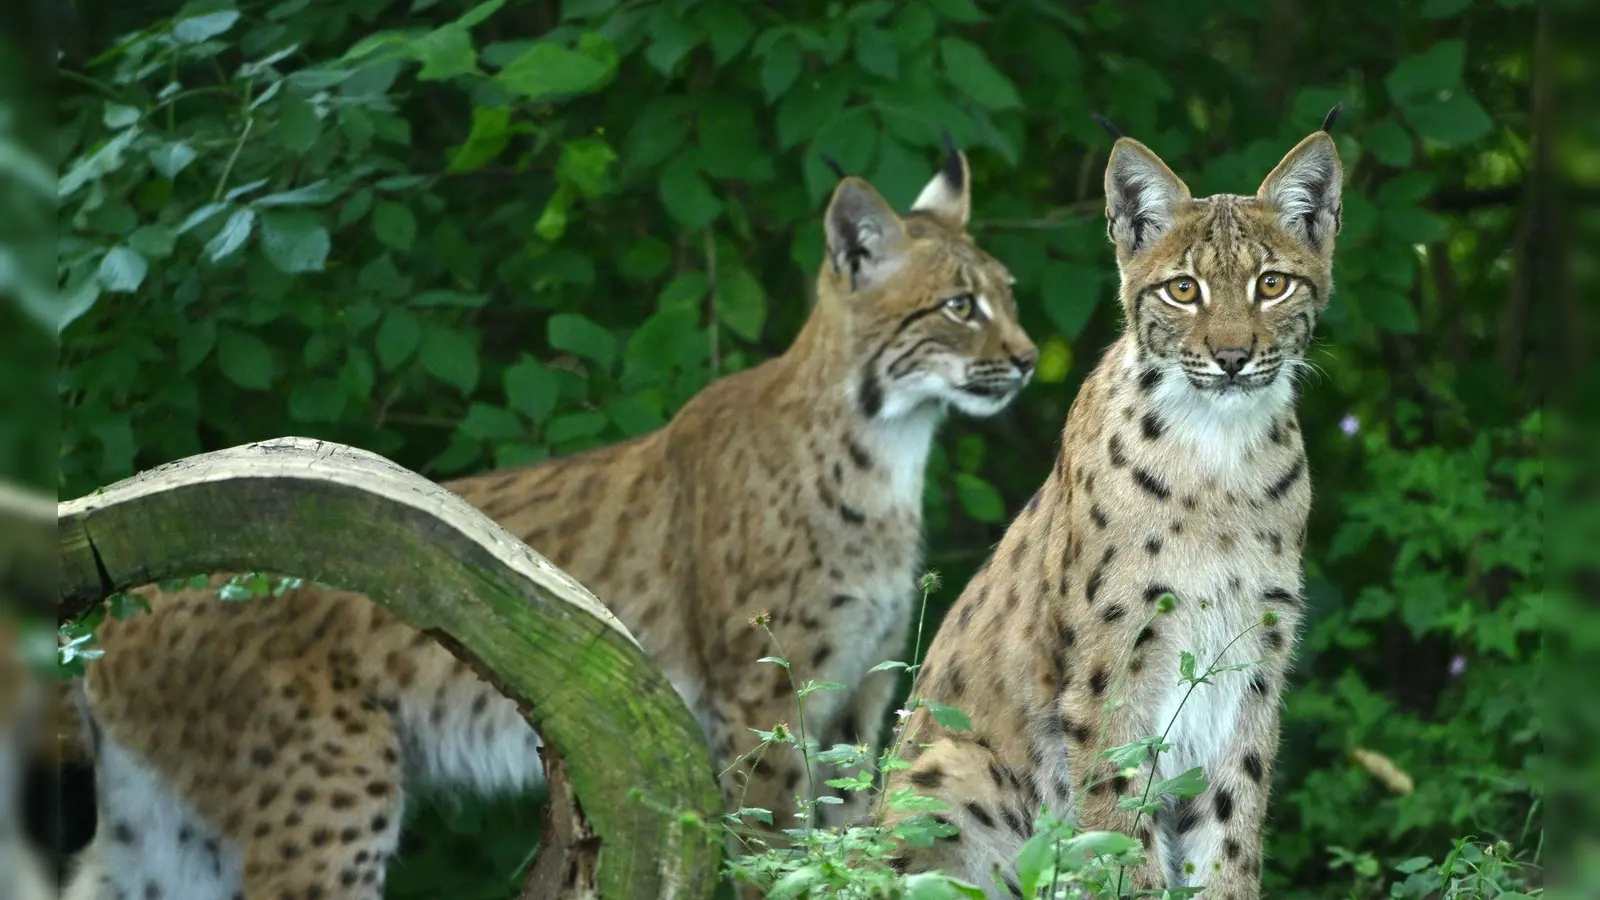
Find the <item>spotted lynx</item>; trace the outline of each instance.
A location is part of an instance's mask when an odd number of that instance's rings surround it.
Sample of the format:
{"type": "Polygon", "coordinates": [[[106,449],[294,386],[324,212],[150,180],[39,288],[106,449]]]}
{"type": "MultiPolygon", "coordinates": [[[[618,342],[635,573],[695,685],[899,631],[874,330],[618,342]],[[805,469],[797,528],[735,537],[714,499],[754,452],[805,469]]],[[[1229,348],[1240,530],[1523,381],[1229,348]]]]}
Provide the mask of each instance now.
{"type": "Polygon", "coordinates": [[[950,731],[919,709],[901,751],[915,763],[891,779],[890,790],[910,787],[944,801],[958,834],[926,848],[906,847],[896,864],[911,871],[936,869],[1021,897],[1010,865],[1042,806],[1088,830],[1118,830],[1141,839],[1147,861],[1126,880],[1136,890],[1195,885],[1217,900],[1258,897],[1262,830],[1278,741],[1279,703],[1301,614],[1301,558],[1311,492],[1295,407],[1295,377],[1331,290],[1331,260],[1339,224],[1342,171],[1332,139],[1323,129],[1301,141],[1267,177],[1256,194],[1197,197],[1147,147],[1119,138],[1110,154],[1105,181],[1110,236],[1115,246],[1127,327],[1083,385],[1068,416],[1055,468],[953,607],[931,644],[919,682],[921,694],[970,713],[971,731],[950,731]],[[1200,766],[1210,784],[1199,796],[1138,820],[1117,801],[1142,795],[1150,779],[1170,778],[1200,766]],[[1170,748],[1131,772],[1119,771],[1101,752],[1165,732],[1170,748]],[[1192,651],[1203,674],[1212,665],[1255,664],[1215,675],[1185,700],[1176,661],[1192,651]]]}
{"type": "MultiPolygon", "coordinates": [[[[825,214],[826,249],[813,309],[800,335],[782,356],[709,385],[659,431],[616,446],[446,484],[586,585],[621,618],[693,710],[723,765],[755,747],[751,729],[794,719],[794,700],[786,673],[756,660],[772,651],[750,620],[765,609],[798,677],[840,682],[851,689],[809,696],[806,733],[840,741],[872,743],[890,704],[894,675],[868,669],[899,652],[906,637],[919,564],[924,465],[936,427],[949,408],[980,417],[1002,410],[1030,380],[1037,351],[1018,323],[1008,271],[968,237],[969,177],[966,159],[952,148],[945,164],[902,218],[861,178],[842,179],[825,214]]],[[[197,899],[380,898],[407,787],[427,783],[491,793],[525,790],[539,775],[536,737],[515,708],[440,647],[358,594],[302,588],[275,598],[223,604],[207,593],[152,594],[153,612],[102,626],[104,657],[89,666],[82,696],[97,736],[101,823],[72,897],[197,899]]],[[[777,827],[791,827],[803,764],[798,754],[773,751],[742,779],[725,779],[727,799],[772,810],[777,827]]]]}

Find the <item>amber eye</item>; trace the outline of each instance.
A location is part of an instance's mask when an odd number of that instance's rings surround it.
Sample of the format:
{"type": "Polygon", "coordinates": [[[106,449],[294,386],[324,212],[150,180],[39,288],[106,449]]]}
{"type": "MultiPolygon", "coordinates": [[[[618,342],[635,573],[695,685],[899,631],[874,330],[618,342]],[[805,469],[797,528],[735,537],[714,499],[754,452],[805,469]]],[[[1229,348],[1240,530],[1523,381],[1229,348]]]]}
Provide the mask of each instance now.
{"type": "Polygon", "coordinates": [[[973,296],[970,292],[949,297],[944,303],[945,309],[958,320],[968,320],[972,318],[976,308],[973,296]]]}
{"type": "Polygon", "coordinates": [[[1200,296],[1200,290],[1196,281],[1188,276],[1180,276],[1170,280],[1166,285],[1167,294],[1175,302],[1186,304],[1196,302],[1200,296]]]}
{"type": "Polygon", "coordinates": [[[1268,300],[1278,298],[1285,293],[1291,282],[1289,276],[1275,272],[1268,272],[1259,276],[1256,287],[1258,297],[1268,300]]]}

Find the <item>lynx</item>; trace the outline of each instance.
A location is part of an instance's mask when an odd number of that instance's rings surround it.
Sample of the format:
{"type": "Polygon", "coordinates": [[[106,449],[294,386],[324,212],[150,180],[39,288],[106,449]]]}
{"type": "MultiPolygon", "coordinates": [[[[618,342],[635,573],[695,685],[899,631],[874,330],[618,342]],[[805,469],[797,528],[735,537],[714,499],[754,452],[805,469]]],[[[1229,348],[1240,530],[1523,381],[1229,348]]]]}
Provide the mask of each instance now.
{"type": "Polygon", "coordinates": [[[1337,113],[1287,154],[1254,195],[1195,196],[1152,151],[1132,138],[1116,140],[1104,176],[1109,235],[1115,246],[1126,328],[1086,380],[1069,413],[1053,470],[957,601],[932,641],[918,685],[923,696],[970,712],[971,730],[950,731],[919,708],[900,749],[914,763],[889,783],[940,799],[957,834],[925,848],[905,846],[895,864],[910,871],[937,870],[1021,897],[1011,864],[1042,807],[1086,830],[1118,830],[1141,840],[1145,859],[1122,883],[1137,890],[1200,885],[1216,900],[1259,897],[1262,828],[1278,742],[1279,704],[1302,611],[1301,557],[1312,488],[1295,409],[1295,377],[1331,289],[1331,262],[1341,216],[1342,170],[1329,129],[1337,113]],[[1200,795],[1143,817],[1117,803],[1143,795],[1150,780],[1173,777],[1200,766],[1209,784],[1200,795]],[[1127,772],[1103,756],[1104,751],[1162,733],[1170,747],[1127,772]],[[1195,654],[1199,673],[1232,665],[1186,696],[1176,663],[1184,651],[1195,654]]]}
{"type": "MultiPolygon", "coordinates": [[[[750,621],[764,610],[798,677],[842,683],[851,689],[808,697],[806,733],[844,742],[873,743],[891,700],[893,674],[868,672],[877,661],[896,656],[906,638],[919,563],[924,466],[936,428],[949,409],[984,417],[1004,409],[1030,379],[1038,352],[1018,322],[1009,272],[969,237],[970,179],[966,158],[951,146],[946,162],[903,217],[861,178],[842,178],[825,213],[825,253],[808,322],[785,354],[705,387],[661,430],[623,444],[446,484],[591,589],[625,623],[692,709],[723,766],[756,748],[752,731],[794,718],[794,698],[786,672],[756,661],[773,651],[750,621]]],[[[203,590],[150,596],[152,612],[103,626],[104,657],[89,666],[81,694],[96,740],[101,814],[72,898],[113,897],[179,900],[380,898],[408,787],[431,783],[491,794],[524,790],[540,777],[536,735],[513,706],[436,644],[358,594],[305,587],[271,599],[225,604],[203,590]]],[[[803,764],[799,754],[768,752],[750,770],[723,779],[729,803],[768,808],[778,828],[792,827],[803,764]]]]}

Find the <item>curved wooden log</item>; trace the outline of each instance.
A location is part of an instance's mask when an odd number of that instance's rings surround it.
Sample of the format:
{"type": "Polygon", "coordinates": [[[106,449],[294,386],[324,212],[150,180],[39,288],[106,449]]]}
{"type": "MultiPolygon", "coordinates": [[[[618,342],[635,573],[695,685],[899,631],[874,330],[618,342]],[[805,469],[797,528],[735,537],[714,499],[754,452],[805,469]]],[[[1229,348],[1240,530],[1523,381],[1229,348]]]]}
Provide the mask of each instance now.
{"type": "Polygon", "coordinates": [[[301,438],[283,438],[190,457],[151,470],[59,506],[62,614],[73,615],[113,592],[176,577],[220,571],[276,571],[363,593],[438,640],[518,705],[561,759],[593,836],[578,847],[592,855],[598,842],[600,896],[610,900],[657,897],[702,900],[713,892],[721,845],[705,829],[685,824],[688,812],[711,824],[722,811],[710,752],[690,711],[622,624],[582,586],[451,492],[379,456],[343,445],[301,438]]]}

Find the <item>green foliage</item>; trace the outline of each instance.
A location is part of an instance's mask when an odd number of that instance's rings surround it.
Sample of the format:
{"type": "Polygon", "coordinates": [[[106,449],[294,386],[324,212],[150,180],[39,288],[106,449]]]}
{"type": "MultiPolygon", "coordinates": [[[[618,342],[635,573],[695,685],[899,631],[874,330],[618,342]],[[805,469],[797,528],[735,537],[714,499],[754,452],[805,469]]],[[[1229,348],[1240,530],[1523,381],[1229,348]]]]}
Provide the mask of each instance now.
{"type": "MultiPolygon", "coordinates": [[[[1346,111],[1334,133],[1348,174],[1336,282],[1301,408],[1318,498],[1306,547],[1312,616],[1289,697],[1265,874],[1269,894],[1412,896],[1471,889],[1472,874],[1518,884],[1501,839],[1526,853],[1541,830],[1537,618],[1542,594],[1540,420],[1531,417],[1526,237],[1514,207],[1528,168],[1532,16],[1524,3],[1450,0],[1287,7],[1251,0],[1223,4],[938,0],[895,3],[553,0],[287,0],[250,4],[204,1],[112,7],[84,23],[61,67],[58,298],[27,291],[28,323],[62,328],[59,492],[67,498],[172,458],[288,433],[358,444],[436,478],[566,454],[650,431],[711,380],[782,352],[804,318],[823,242],[818,217],[834,179],[819,157],[829,152],[904,209],[935,168],[946,128],[973,163],[976,237],[1014,270],[1023,323],[1042,348],[1038,380],[1003,417],[948,423],[930,461],[926,503],[930,560],[959,588],[1048,470],[1074,389],[1119,326],[1099,183],[1108,139],[1088,118],[1098,111],[1160,152],[1198,193],[1249,190],[1339,100],[1346,111]],[[1351,757],[1358,748],[1392,759],[1416,786],[1397,796],[1351,757]],[[1470,832],[1484,836],[1436,866],[1396,870],[1470,832]]],[[[509,826],[458,839],[466,819],[423,806],[390,896],[508,896],[534,828],[509,826]]],[[[849,878],[826,861],[872,856],[875,837],[811,833],[819,877],[785,868],[794,890],[849,878]]],[[[0,154],[18,189],[49,191],[49,170],[0,154]]],[[[912,660],[958,590],[931,602],[912,660]]],[[[0,429],[0,455],[28,452],[28,432],[0,429]]],[[[958,896],[924,878],[909,896],[958,896]]],[[[95,652],[89,639],[69,650],[76,664],[95,652]]]]}

